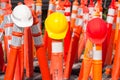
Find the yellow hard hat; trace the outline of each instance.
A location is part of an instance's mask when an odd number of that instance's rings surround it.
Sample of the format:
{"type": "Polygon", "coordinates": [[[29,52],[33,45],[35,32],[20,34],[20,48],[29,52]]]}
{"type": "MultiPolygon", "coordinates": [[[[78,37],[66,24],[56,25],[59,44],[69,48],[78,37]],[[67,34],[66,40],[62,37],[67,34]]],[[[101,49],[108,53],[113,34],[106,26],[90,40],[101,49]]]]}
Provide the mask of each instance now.
{"type": "Polygon", "coordinates": [[[63,39],[66,35],[68,28],[68,23],[66,17],[64,16],[65,15],[59,12],[55,12],[51,14],[46,18],[45,22],[45,26],[47,33],[48,31],[48,36],[53,39],[63,39]]]}

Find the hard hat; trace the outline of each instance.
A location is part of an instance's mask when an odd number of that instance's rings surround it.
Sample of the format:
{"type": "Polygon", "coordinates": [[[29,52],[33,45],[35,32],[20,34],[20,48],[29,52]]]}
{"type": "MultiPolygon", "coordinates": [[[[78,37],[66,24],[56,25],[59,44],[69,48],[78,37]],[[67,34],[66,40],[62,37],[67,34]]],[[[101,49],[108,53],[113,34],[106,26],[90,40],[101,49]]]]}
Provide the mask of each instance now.
{"type": "Polygon", "coordinates": [[[28,9],[30,8],[25,5],[19,5],[14,8],[12,13],[11,16],[12,19],[15,24],[20,27],[31,27],[33,23],[33,17],[30,9],[28,9]]]}
{"type": "Polygon", "coordinates": [[[96,44],[100,44],[103,43],[104,39],[105,40],[107,33],[107,24],[103,19],[99,18],[93,18],[92,20],[88,21],[86,32],[87,36],[92,42],[96,44]]]}
{"type": "Polygon", "coordinates": [[[55,12],[51,14],[46,18],[45,22],[45,26],[47,33],[48,31],[48,35],[50,38],[57,39],[63,39],[66,35],[68,28],[68,23],[66,17],[64,16],[65,15],[59,12],[55,12]]]}

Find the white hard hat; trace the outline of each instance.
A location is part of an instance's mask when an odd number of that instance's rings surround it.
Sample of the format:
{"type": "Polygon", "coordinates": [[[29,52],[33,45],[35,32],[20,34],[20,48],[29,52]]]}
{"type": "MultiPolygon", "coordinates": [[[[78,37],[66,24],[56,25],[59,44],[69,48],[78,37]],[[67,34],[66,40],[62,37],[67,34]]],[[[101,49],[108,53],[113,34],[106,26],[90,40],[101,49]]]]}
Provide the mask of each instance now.
{"type": "Polygon", "coordinates": [[[19,5],[14,8],[12,13],[11,16],[12,19],[15,24],[20,27],[31,27],[33,23],[33,18],[32,13],[28,6],[24,5],[19,5]]]}

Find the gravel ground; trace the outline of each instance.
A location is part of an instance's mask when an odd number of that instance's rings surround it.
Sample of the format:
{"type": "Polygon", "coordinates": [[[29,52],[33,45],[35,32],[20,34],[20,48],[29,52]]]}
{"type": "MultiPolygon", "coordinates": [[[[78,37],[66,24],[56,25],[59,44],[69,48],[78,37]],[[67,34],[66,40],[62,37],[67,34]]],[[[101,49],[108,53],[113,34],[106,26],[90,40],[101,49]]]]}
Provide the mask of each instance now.
{"type": "MultiPolygon", "coordinates": [[[[24,80],[42,80],[41,77],[41,75],[39,71],[38,62],[36,59],[33,64],[34,64],[34,73],[33,77],[29,78],[25,77],[24,80]]],[[[72,72],[70,78],[70,80],[78,80],[79,71],[80,71],[81,62],[77,63],[76,62],[73,66],[72,72]]],[[[111,76],[109,75],[105,75],[103,70],[103,76],[102,80],[111,80],[111,76]]],[[[0,73],[0,80],[4,80],[4,73],[0,73]]],[[[90,78],[89,80],[91,80],[90,78]]],[[[25,72],[25,71],[24,70],[24,72],[25,72]]],[[[120,80],[120,79],[119,78],[119,80],[120,80]]]]}

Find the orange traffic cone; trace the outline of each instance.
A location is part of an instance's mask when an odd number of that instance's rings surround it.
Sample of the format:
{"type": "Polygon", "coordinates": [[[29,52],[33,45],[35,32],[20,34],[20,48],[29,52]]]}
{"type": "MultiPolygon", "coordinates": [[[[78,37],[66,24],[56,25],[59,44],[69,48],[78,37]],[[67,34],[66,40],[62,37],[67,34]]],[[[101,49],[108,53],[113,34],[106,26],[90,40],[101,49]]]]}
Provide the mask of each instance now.
{"type": "MultiPolygon", "coordinates": [[[[119,53],[119,49],[120,43],[119,45],[120,36],[119,27],[120,23],[119,25],[119,20],[117,19],[116,22],[115,36],[114,40],[115,46],[115,54],[113,63],[112,74],[112,80],[116,80],[119,79],[120,71],[120,65],[118,64],[120,60],[119,53]]],[[[120,9],[119,11],[120,7],[120,2],[119,4],[120,1],[118,1],[118,7],[117,16],[118,19],[120,17],[120,9]]]]}
{"type": "Polygon", "coordinates": [[[10,16],[12,12],[11,7],[12,7],[11,4],[7,4],[9,5],[6,5],[6,11],[4,16],[7,18],[3,20],[7,21],[6,22],[4,26],[5,31],[4,42],[5,49],[7,57],[7,61],[8,60],[10,49],[11,39],[12,31],[13,23],[10,16]]]}
{"type": "Polygon", "coordinates": [[[24,30],[24,58],[25,60],[23,61],[26,61],[25,67],[26,71],[26,77],[30,78],[31,77],[33,76],[33,48],[32,43],[33,45],[31,30],[30,32],[30,28],[26,27],[24,30]]]}
{"type": "Polygon", "coordinates": [[[120,57],[119,50],[120,42],[119,44],[120,36],[120,31],[118,34],[118,40],[116,45],[116,49],[114,58],[112,72],[112,80],[118,80],[119,79],[120,69],[120,64],[119,63],[120,59],[119,55],[120,57]]]}
{"type": "Polygon", "coordinates": [[[64,5],[65,9],[64,14],[66,16],[69,26],[66,36],[64,39],[64,60],[66,63],[66,60],[69,48],[70,44],[71,37],[70,26],[70,14],[71,16],[70,10],[71,2],[69,0],[65,0],[64,5]]]}
{"type": "MultiPolygon", "coordinates": [[[[6,73],[4,78],[4,80],[8,80],[9,79],[9,80],[13,80],[13,77],[14,77],[14,72],[15,72],[15,65],[16,65],[17,58],[18,54],[21,54],[19,53],[20,47],[21,47],[21,40],[22,40],[22,31],[24,30],[22,28],[17,27],[15,24],[13,28],[13,32],[12,32],[12,40],[11,39],[10,54],[9,53],[8,64],[6,69],[6,73]],[[15,32],[16,31],[16,32],[15,32]]],[[[20,66],[19,66],[20,67],[20,66]]],[[[19,68],[20,69],[20,68],[19,68]]],[[[20,75],[19,76],[20,76],[20,75]]]]}
{"type": "Polygon", "coordinates": [[[2,14],[0,14],[0,25],[1,23],[0,32],[0,36],[1,34],[0,39],[0,56],[1,54],[0,59],[0,71],[4,72],[3,68],[5,67],[4,60],[4,53],[2,45],[2,39],[4,31],[3,29],[4,25],[3,17],[4,19],[3,14],[3,12],[1,8],[0,7],[0,12],[1,10],[2,14]]]}
{"type": "MultiPolygon", "coordinates": [[[[51,45],[52,39],[48,37],[47,31],[45,29],[44,34],[44,39],[45,45],[44,43],[45,47],[45,48],[48,54],[47,53],[48,57],[48,60],[52,59],[51,58],[51,45]]],[[[48,14],[46,15],[49,15],[55,11],[55,0],[51,0],[49,1],[48,14]]]]}
{"type": "Polygon", "coordinates": [[[42,17],[42,0],[36,0],[36,15],[38,16],[40,28],[42,29],[42,27],[41,23],[42,21],[41,22],[42,17]]]}
{"type": "MultiPolygon", "coordinates": [[[[111,54],[109,53],[107,54],[107,49],[110,50],[108,47],[109,47],[110,43],[110,39],[113,39],[109,37],[111,37],[112,28],[114,19],[115,11],[115,3],[114,5],[115,0],[112,0],[111,5],[110,4],[108,12],[107,21],[108,31],[106,39],[103,43],[102,49],[103,57],[102,55],[103,67],[105,62],[106,56],[107,55],[107,56],[111,54]]],[[[111,50],[112,50],[112,49],[111,48],[111,50]]],[[[111,51],[111,53],[112,53],[112,52],[111,51]]],[[[109,56],[109,58],[110,58],[110,57],[109,56]]]]}
{"type": "Polygon", "coordinates": [[[72,67],[74,63],[78,49],[78,44],[81,32],[82,32],[82,26],[83,22],[81,13],[80,12],[79,14],[80,10],[78,10],[77,18],[75,23],[76,23],[73,29],[72,37],[70,43],[69,52],[68,50],[67,58],[65,64],[64,77],[64,79],[69,79],[72,69],[72,67]],[[75,46],[77,47],[74,47],[75,46]]]}
{"type": "Polygon", "coordinates": [[[42,33],[40,27],[38,26],[39,22],[37,17],[34,13],[33,11],[34,23],[33,25],[35,25],[31,27],[32,34],[34,42],[34,44],[36,48],[36,55],[38,59],[40,70],[42,75],[42,79],[45,80],[51,80],[50,71],[49,70],[48,63],[46,55],[45,47],[42,39],[42,33]]]}
{"type": "Polygon", "coordinates": [[[102,80],[102,45],[98,45],[98,44],[94,46],[93,49],[93,63],[92,61],[93,65],[93,80],[102,80]]]}
{"type": "Polygon", "coordinates": [[[84,55],[82,63],[80,70],[80,71],[79,75],[78,80],[88,80],[91,69],[92,65],[92,42],[89,40],[87,40],[85,48],[84,55]]]}
{"type": "Polygon", "coordinates": [[[72,32],[74,25],[75,27],[75,22],[76,18],[79,5],[78,0],[74,0],[72,7],[72,10],[70,22],[70,29],[72,32]]]}
{"type": "Polygon", "coordinates": [[[61,40],[53,40],[52,43],[52,56],[51,61],[52,73],[51,71],[52,75],[52,79],[55,80],[62,80],[63,78],[63,46],[61,45],[63,45],[61,40]]]}
{"type": "MultiPolygon", "coordinates": [[[[115,18],[116,20],[115,16],[116,18],[115,13],[115,0],[112,0],[111,4],[108,11],[107,21],[108,25],[108,32],[107,36],[106,40],[107,38],[106,42],[108,46],[106,51],[105,58],[102,58],[106,60],[103,60],[103,65],[110,65],[112,61],[112,55],[113,47],[114,33],[115,33],[114,29],[115,31],[114,26],[116,26],[112,24],[116,21],[115,18]]],[[[105,44],[105,43],[104,42],[104,44],[105,44]]]]}

